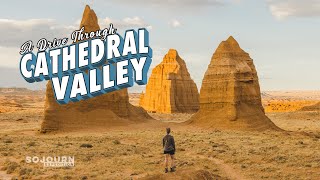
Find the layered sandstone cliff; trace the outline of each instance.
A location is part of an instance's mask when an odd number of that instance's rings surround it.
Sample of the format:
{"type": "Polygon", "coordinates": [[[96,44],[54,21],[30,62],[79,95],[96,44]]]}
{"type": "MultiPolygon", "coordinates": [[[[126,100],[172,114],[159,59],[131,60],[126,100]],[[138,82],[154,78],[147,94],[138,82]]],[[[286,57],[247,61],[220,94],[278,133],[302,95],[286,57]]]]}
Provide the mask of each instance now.
{"type": "Polygon", "coordinates": [[[188,122],[192,124],[202,125],[208,127],[234,129],[278,129],[265,115],[261,100],[261,96],[257,73],[253,61],[250,57],[249,54],[242,50],[237,42],[233,37],[229,37],[226,41],[222,41],[213,55],[210,63],[203,79],[202,86],[200,92],[200,110],[188,122]]]}
{"type": "MultiPolygon", "coordinates": [[[[100,128],[108,127],[118,125],[124,125],[137,122],[143,122],[150,118],[145,111],[141,108],[136,107],[130,104],[127,89],[124,89],[109,93],[85,100],[73,103],[71,102],[65,105],[61,105],[56,102],[50,80],[46,85],[45,115],[41,127],[41,131],[64,130],[76,130],[80,128],[88,129],[97,127],[100,128]]],[[[83,15],[80,28],[84,26],[86,32],[95,31],[100,29],[97,17],[94,11],[88,6],[86,6],[83,15]]]]}
{"type": "Polygon", "coordinates": [[[189,113],[196,112],[199,108],[199,94],[195,83],[191,78],[186,65],[183,59],[179,55],[177,51],[171,48],[164,57],[162,62],[153,69],[146,88],[146,92],[141,94],[140,101],[139,105],[146,110],[151,112],[166,113],[189,113]]]}
{"type": "Polygon", "coordinates": [[[319,111],[320,113],[320,102],[317,103],[313,105],[307,106],[301,108],[300,111],[319,111]]]}

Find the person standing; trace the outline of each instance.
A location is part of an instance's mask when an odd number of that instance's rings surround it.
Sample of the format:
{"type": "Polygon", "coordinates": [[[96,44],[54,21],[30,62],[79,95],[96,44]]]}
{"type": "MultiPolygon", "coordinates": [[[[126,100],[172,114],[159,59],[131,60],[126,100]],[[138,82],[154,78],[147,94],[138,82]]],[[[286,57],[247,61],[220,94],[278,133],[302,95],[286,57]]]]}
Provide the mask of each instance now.
{"type": "Polygon", "coordinates": [[[170,135],[171,130],[170,128],[166,128],[166,133],[168,134],[164,136],[163,139],[163,144],[165,159],[165,173],[168,173],[168,163],[170,157],[171,161],[171,165],[170,172],[174,172],[176,167],[175,168],[174,159],[175,159],[174,156],[176,148],[175,147],[175,143],[174,139],[172,135],[170,135]]]}

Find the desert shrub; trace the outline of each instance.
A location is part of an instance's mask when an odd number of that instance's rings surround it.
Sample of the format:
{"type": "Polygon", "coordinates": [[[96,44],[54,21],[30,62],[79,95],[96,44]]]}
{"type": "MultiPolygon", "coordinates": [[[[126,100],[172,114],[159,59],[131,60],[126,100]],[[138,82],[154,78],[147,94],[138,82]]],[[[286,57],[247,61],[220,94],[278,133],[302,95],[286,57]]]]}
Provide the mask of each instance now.
{"type": "Polygon", "coordinates": [[[32,171],[32,169],[24,168],[22,168],[19,173],[20,176],[25,175],[27,175],[31,173],[32,171]]]}
{"type": "Polygon", "coordinates": [[[89,178],[87,176],[83,176],[82,175],[81,180],[87,180],[89,178]]]}
{"type": "Polygon", "coordinates": [[[35,146],[37,144],[34,142],[30,142],[26,145],[30,147],[32,146],[35,146]]]}
{"type": "Polygon", "coordinates": [[[7,172],[7,174],[10,174],[14,172],[19,166],[19,164],[15,162],[11,161],[7,161],[5,164],[6,168],[5,168],[7,172]]]}
{"type": "Polygon", "coordinates": [[[81,144],[80,147],[87,148],[91,148],[94,147],[90,144],[81,144]]]}
{"type": "Polygon", "coordinates": [[[113,140],[113,144],[121,144],[119,140],[113,140]]]}
{"type": "Polygon", "coordinates": [[[13,143],[13,141],[9,139],[7,139],[3,141],[5,142],[3,143],[13,143]]]}
{"type": "Polygon", "coordinates": [[[68,175],[67,175],[63,177],[63,180],[68,180],[72,179],[72,177],[68,175]]]}

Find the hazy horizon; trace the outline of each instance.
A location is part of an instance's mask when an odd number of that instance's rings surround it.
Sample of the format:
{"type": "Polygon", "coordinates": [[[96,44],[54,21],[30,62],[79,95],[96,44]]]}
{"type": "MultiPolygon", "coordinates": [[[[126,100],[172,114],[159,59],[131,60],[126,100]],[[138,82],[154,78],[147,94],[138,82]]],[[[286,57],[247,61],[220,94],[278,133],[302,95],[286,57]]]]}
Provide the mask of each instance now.
{"type": "MultiPolygon", "coordinates": [[[[19,77],[18,75],[13,76],[15,77],[12,82],[10,82],[6,81],[6,77],[0,76],[0,88],[27,88],[31,90],[45,90],[47,81],[31,83],[27,83],[20,75],[20,74],[19,70],[13,73],[19,73],[19,77]],[[36,84],[37,84],[37,86],[33,86],[36,84]]],[[[261,92],[276,91],[320,91],[320,89],[264,89],[260,88],[261,90],[261,92]]],[[[128,87],[128,92],[131,93],[141,93],[142,91],[145,92],[145,86],[138,86],[136,83],[133,87],[129,88],[128,87]]],[[[0,67],[0,71],[3,72],[7,71],[12,72],[14,68],[6,68],[0,67]]],[[[200,86],[197,84],[198,91],[200,92],[201,84],[200,82],[200,86]]]]}

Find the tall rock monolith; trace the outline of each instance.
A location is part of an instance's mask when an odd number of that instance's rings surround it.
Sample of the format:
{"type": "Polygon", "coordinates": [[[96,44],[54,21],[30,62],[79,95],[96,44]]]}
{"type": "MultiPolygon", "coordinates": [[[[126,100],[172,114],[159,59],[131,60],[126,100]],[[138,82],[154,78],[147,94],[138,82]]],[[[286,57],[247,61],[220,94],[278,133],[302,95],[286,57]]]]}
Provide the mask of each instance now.
{"type": "Polygon", "coordinates": [[[146,110],[150,112],[165,113],[192,113],[196,112],[199,108],[199,95],[197,87],[195,83],[191,78],[186,65],[185,61],[181,58],[176,50],[170,49],[164,57],[162,62],[153,69],[146,88],[146,92],[141,94],[140,99],[140,106],[146,110]]]}
{"type": "Polygon", "coordinates": [[[207,127],[227,129],[248,129],[264,130],[267,129],[278,129],[270,119],[265,114],[261,101],[261,96],[259,83],[257,73],[253,61],[247,53],[241,49],[237,41],[231,36],[225,41],[221,42],[213,55],[210,63],[202,81],[202,86],[200,92],[200,110],[187,122],[191,124],[207,127]]]}
{"type": "MultiPolygon", "coordinates": [[[[44,119],[41,126],[41,131],[43,132],[59,130],[74,130],[83,129],[108,128],[113,126],[130,124],[140,122],[144,122],[151,117],[141,108],[130,105],[127,89],[124,89],[116,91],[78,102],[73,102],[63,105],[58,104],[55,99],[53,89],[50,81],[48,81],[46,88],[45,111],[44,119]]],[[[98,23],[98,19],[94,11],[88,6],[86,6],[83,15],[80,27],[85,27],[85,32],[95,31],[100,29],[98,23]]]]}

